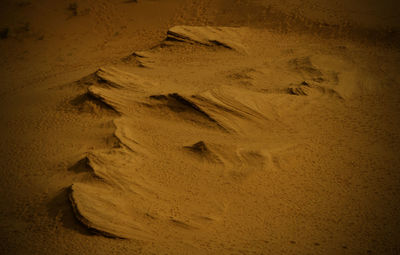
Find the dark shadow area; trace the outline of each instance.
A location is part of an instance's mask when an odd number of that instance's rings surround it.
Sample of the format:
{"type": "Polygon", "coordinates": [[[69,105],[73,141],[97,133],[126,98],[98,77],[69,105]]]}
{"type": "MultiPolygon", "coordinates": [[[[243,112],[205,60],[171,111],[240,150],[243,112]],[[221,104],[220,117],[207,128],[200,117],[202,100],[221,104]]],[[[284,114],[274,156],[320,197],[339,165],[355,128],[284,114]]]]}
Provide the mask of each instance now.
{"type": "Polygon", "coordinates": [[[50,217],[58,220],[61,222],[62,226],[71,230],[76,231],[83,235],[90,235],[88,236],[94,235],[75,218],[72,207],[71,208],[70,202],[68,198],[68,192],[69,188],[65,188],[60,190],[54,198],[49,202],[47,206],[48,210],[47,210],[50,217]]]}

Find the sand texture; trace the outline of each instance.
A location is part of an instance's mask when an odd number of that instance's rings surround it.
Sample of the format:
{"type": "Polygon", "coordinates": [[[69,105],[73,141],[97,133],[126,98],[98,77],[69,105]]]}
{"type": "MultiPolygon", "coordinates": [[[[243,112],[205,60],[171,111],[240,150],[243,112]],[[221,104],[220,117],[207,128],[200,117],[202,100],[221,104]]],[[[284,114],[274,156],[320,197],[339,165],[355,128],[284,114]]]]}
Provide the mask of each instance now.
{"type": "Polygon", "coordinates": [[[178,0],[156,1],[85,1],[73,3],[43,1],[41,7],[34,2],[4,3],[18,17],[27,15],[32,25],[12,25],[13,18],[4,12],[3,22],[10,29],[2,31],[0,74],[5,85],[1,88],[1,163],[2,196],[0,220],[1,254],[398,254],[400,250],[400,92],[400,47],[395,6],[391,1],[368,5],[353,0],[346,4],[311,1],[200,1],[178,0]],[[54,24],[40,20],[39,13],[53,19],[54,24]],[[28,7],[38,14],[29,14],[28,7]]]}

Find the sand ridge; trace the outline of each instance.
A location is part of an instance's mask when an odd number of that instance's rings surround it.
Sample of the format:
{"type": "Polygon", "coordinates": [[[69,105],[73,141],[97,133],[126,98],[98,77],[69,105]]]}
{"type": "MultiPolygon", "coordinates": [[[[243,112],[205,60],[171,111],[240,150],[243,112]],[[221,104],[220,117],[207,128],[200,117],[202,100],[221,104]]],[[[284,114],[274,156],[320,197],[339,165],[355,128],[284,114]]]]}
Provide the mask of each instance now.
{"type": "MultiPolygon", "coordinates": [[[[88,88],[89,93],[103,105],[119,114],[115,121],[117,144],[108,151],[92,151],[87,158],[87,165],[96,178],[87,182],[74,183],[70,189],[70,200],[77,219],[95,232],[106,236],[150,241],[163,240],[170,242],[177,239],[193,245],[214,240],[238,240],[244,238],[252,238],[245,229],[250,227],[256,230],[252,233],[261,237],[269,231],[265,225],[274,214],[273,210],[260,215],[259,210],[241,211],[242,201],[249,199],[246,187],[253,186],[252,200],[261,208],[266,201],[265,194],[272,191],[269,186],[271,174],[280,175],[278,171],[286,171],[285,161],[292,166],[299,163],[295,151],[302,150],[309,151],[311,159],[318,161],[297,171],[308,176],[312,170],[330,162],[314,155],[316,148],[323,153],[331,145],[320,143],[335,130],[313,128],[309,125],[340,117],[332,109],[345,109],[356,98],[373,96],[379,83],[378,79],[363,83],[362,76],[363,69],[353,65],[349,60],[332,55],[316,54],[292,58],[279,55],[272,62],[279,65],[257,64],[263,57],[262,52],[243,36],[240,41],[254,52],[236,52],[230,41],[238,41],[237,34],[248,35],[249,29],[234,28],[237,32],[231,40],[232,29],[179,27],[170,29],[165,42],[147,52],[135,53],[131,56],[142,58],[147,54],[149,65],[126,59],[117,65],[99,69],[95,74],[96,78],[88,88]],[[262,82],[267,69],[274,69],[278,77],[293,74],[277,83],[262,82]],[[198,76],[213,77],[213,81],[195,80],[198,76]],[[206,43],[216,41],[214,31],[218,31],[218,43],[206,43]],[[195,72],[191,82],[186,74],[195,72]],[[166,62],[169,66],[168,72],[163,73],[166,62]],[[175,76],[170,76],[175,67],[178,71],[175,76]],[[281,61],[286,62],[286,67],[281,70],[281,61]],[[349,80],[359,80],[359,83],[348,83],[349,80]],[[313,122],[303,122],[307,118],[311,118],[313,122]],[[231,63],[222,66],[219,61],[231,63]],[[185,79],[179,81],[179,74],[185,79]],[[202,61],[208,66],[203,68],[202,61]]],[[[323,208],[315,209],[329,222],[338,219],[323,208]]],[[[341,192],[341,184],[335,183],[330,192],[341,192]]],[[[301,215],[308,215],[310,209],[296,208],[301,215]]],[[[285,194],[273,189],[274,196],[281,197],[285,194]]],[[[264,250],[263,246],[253,248],[254,252],[264,250]]],[[[342,135],[352,135],[351,127],[342,135]]],[[[345,162],[355,156],[347,158],[338,151],[345,162]]],[[[313,192],[324,192],[311,185],[313,192]]],[[[305,179],[304,186],[311,184],[305,179]]],[[[269,32],[258,30],[260,34],[269,32]]]]}
{"type": "Polygon", "coordinates": [[[4,1],[0,10],[0,113],[1,201],[0,220],[0,254],[399,254],[399,157],[399,62],[398,3],[392,0],[339,2],[306,0],[169,0],[107,1],[103,0],[57,1],[4,1]]]}

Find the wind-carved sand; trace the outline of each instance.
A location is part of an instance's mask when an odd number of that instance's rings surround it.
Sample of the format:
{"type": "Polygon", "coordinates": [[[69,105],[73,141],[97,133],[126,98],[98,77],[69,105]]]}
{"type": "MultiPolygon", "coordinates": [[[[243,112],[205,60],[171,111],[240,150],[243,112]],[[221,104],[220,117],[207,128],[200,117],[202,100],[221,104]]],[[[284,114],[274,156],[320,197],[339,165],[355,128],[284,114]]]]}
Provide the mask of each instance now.
{"type": "MultiPolygon", "coordinates": [[[[101,114],[113,114],[115,144],[109,150],[89,152],[83,159],[87,170],[93,175],[92,179],[72,184],[69,197],[77,219],[92,231],[111,237],[150,240],[180,240],[194,244],[199,240],[234,240],[262,236],[270,220],[286,214],[280,209],[307,204],[326,190],[319,190],[306,178],[299,178],[296,184],[305,197],[292,197],[295,202],[274,199],[270,184],[279,190],[278,170],[289,174],[288,162],[295,162],[293,172],[302,169],[301,176],[308,176],[308,167],[300,168],[305,161],[297,158],[299,151],[310,156],[314,163],[324,165],[330,146],[339,146],[330,139],[332,132],[319,128],[321,121],[330,126],[335,125],[335,114],[342,114],[353,97],[374,94],[375,78],[364,78],[365,71],[339,55],[315,52],[311,49],[302,53],[290,54],[295,45],[280,47],[280,41],[264,40],[271,34],[261,31],[253,32],[246,28],[192,27],[180,26],[171,28],[165,41],[150,50],[134,53],[117,64],[103,67],[84,80],[89,84],[82,105],[89,100],[102,109],[101,114]],[[329,111],[334,106],[336,113],[329,111]]],[[[351,156],[344,150],[338,152],[342,161],[352,161],[351,156]]],[[[343,188],[328,190],[338,196],[342,196],[343,188]]],[[[343,135],[344,139],[352,135],[349,127],[343,135]]],[[[318,209],[309,210],[310,216],[318,209]]],[[[328,211],[338,209],[322,207],[328,211]]]]}

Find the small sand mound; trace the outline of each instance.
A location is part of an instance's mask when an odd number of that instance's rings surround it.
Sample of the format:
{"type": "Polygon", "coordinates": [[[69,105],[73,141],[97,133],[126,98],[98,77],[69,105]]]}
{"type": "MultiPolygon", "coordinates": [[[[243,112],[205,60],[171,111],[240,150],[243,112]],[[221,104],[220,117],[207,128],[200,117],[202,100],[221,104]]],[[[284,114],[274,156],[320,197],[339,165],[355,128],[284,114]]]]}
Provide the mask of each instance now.
{"type": "Polygon", "coordinates": [[[339,99],[343,99],[343,97],[334,89],[328,87],[328,88],[321,86],[317,84],[311,85],[306,82],[303,82],[303,83],[297,86],[292,86],[288,88],[288,93],[292,95],[303,96],[322,96],[326,95],[335,98],[339,99]]]}
{"type": "Polygon", "coordinates": [[[216,163],[222,163],[221,159],[220,159],[216,153],[211,150],[210,149],[206,144],[205,142],[201,141],[198,142],[190,146],[184,146],[184,148],[188,150],[195,155],[201,158],[201,159],[205,159],[208,161],[216,163]]]}
{"type": "Polygon", "coordinates": [[[187,148],[192,151],[197,153],[204,154],[209,153],[209,150],[206,145],[203,141],[200,141],[196,143],[191,146],[185,147],[186,148],[187,148]]]}

